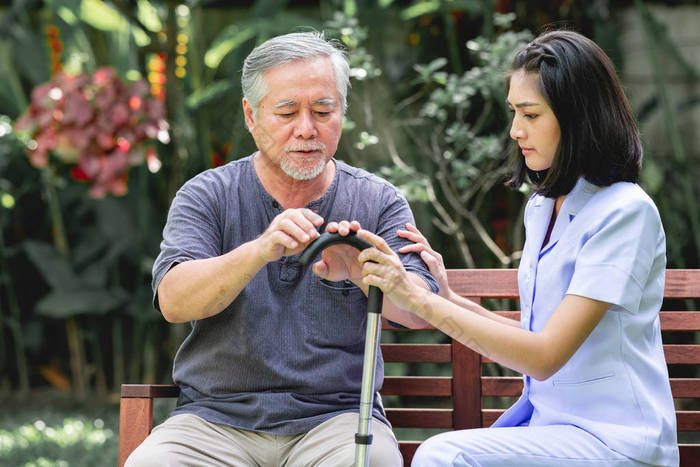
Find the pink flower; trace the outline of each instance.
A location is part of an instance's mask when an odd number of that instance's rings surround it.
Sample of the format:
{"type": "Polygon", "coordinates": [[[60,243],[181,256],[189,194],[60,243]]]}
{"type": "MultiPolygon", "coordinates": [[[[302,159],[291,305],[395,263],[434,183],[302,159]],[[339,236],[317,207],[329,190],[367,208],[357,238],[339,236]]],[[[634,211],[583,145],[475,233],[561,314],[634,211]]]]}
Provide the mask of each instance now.
{"type": "MultiPolygon", "coordinates": [[[[28,133],[27,154],[31,163],[37,167],[45,167],[49,162],[49,154],[54,154],[60,162],[71,165],[70,172],[72,178],[90,183],[90,196],[121,195],[127,191],[128,170],[133,166],[144,162],[145,144],[156,140],[168,126],[165,120],[165,107],[163,103],[149,96],[149,86],[144,80],[126,83],[120,79],[112,68],[103,67],[97,70],[94,74],[70,76],[59,73],[49,82],[36,87],[32,92],[30,106],[15,124],[16,131],[28,133]]],[[[154,150],[149,144],[149,151],[154,150]]]]}

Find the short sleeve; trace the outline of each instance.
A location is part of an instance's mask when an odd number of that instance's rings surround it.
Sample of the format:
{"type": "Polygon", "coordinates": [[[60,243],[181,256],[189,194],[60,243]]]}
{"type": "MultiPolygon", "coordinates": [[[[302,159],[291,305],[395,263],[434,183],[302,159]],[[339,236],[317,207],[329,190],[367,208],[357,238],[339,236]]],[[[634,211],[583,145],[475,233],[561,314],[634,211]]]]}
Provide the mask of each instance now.
{"type": "MultiPolygon", "coordinates": [[[[387,185],[385,196],[387,200],[379,217],[379,221],[377,233],[385,240],[392,250],[397,252],[401,247],[413,243],[401,237],[396,234],[398,229],[405,229],[406,223],[411,223],[415,226],[415,221],[408,203],[404,196],[393,186],[387,185]]],[[[416,274],[423,279],[430,290],[434,293],[439,293],[439,288],[437,282],[430,273],[428,268],[418,254],[414,253],[403,254],[398,253],[406,271],[416,274]]]]}
{"type": "Polygon", "coordinates": [[[608,215],[603,217],[601,223],[591,229],[583,239],[583,244],[576,258],[573,275],[567,293],[590,298],[619,306],[633,313],[637,311],[655,259],[659,254],[666,255],[663,246],[663,232],[659,216],[654,205],[645,200],[633,200],[610,211],[608,215]]]}
{"type": "Polygon", "coordinates": [[[222,254],[221,223],[217,214],[219,197],[208,192],[196,178],[182,187],[175,196],[170,208],[167,221],[163,231],[163,237],[160,247],[160,253],[153,265],[153,278],[152,283],[154,298],[154,305],[158,310],[157,297],[157,291],[159,283],[165,274],[175,265],[184,261],[214,257],[222,254]]]}

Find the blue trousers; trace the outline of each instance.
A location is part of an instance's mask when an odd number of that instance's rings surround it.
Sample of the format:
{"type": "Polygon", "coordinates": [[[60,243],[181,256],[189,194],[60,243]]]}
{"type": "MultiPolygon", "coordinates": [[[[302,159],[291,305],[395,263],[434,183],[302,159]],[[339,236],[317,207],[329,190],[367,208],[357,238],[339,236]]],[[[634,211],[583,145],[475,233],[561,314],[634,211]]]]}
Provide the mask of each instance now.
{"type": "Polygon", "coordinates": [[[498,427],[455,431],[441,434],[430,438],[421,444],[413,459],[412,467],[465,466],[523,466],[590,466],[639,467],[648,465],[630,459],[610,449],[598,439],[582,429],[569,425],[546,426],[498,427]]]}

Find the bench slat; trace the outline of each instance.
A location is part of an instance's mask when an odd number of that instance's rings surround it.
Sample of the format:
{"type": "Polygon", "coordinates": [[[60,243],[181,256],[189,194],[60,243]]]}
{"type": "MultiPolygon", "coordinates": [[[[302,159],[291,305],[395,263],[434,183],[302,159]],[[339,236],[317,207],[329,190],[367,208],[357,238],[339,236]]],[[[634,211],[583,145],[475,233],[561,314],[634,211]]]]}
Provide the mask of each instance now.
{"type": "Polygon", "coordinates": [[[700,444],[679,444],[680,462],[680,467],[697,467],[700,463],[700,444]]]}
{"type": "Polygon", "coordinates": [[[696,398],[700,397],[700,379],[694,378],[670,378],[670,382],[672,393],[674,398],[696,398]]]}
{"type": "Polygon", "coordinates": [[[700,312],[696,311],[661,311],[660,315],[661,331],[695,331],[700,329],[700,312]]]}
{"type": "Polygon", "coordinates": [[[418,409],[414,408],[410,409],[404,408],[388,408],[386,411],[387,418],[393,426],[397,427],[436,428],[452,428],[453,409],[430,409],[422,408],[418,409]]]}
{"type": "Polygon", "coordinates": [[[481,409],[482,423],[482,427],[490,427],[505,411],[505,409],[481,409]]]}
{"type": "Polygon", "coordinates": [[[482,396],[518,396],[522,393],[523,385],[522,377],[482,377],[481,383],[482,391],[482,396]]]}
{"type": "Polygon", "coordinates": [[[690,411],[676,410],[677,428],[678,431],[700,431],[700,411],[690,411]]]}
{"type": "Polygon", "coordinates": [[[178,397],[180,390],[178,386],[170,384],[122,384],[120,398],[165,398],[178,397]]]}
{"type": "MultiPolygon", "coordinates": [[[[515,397],[521,394],[523,386],[523,382],[521,377],[482,377],[482,396],[508,396],[515,397]]],[[[671,378],[670,381],[671,390],[674,398],[696,398],[700,397],[700,379],[694,378],[671,378]]]]}
{"type": "MultiPolygon", "coordinates": [[[[460,295],[487,298],[517,298],[518,293],[517,284],[517,270],[513,269],[447,269],[448,280],[452,289],[460,295]]],[[[671,269],[666,271],[664,298],[700,298],[700,269],[671,269]]]]}
{"type": "Polygon", "coordinates": [[[399,449],[402,455],[404,462],[404,466],[410,466],[415,453],[419,446],[421,442],[419,441],[399,441],[399,449]]]}
{"type": "Polygon", "coordinates": [[[666,360],[668,364],[696,364],[700,363],[700,346],[696,345],[667,344],[663,346],[666,360]]]}
{"type": "Polygon", "coordinates": [[[476,270],[464,269],[452,269],[447,271],[448,281],[454,292],[462,296],[470,297],[493,298],[517,298],[518,294],[517,283],[517,270],[513,269],[480,269],[476,270]]]}
{"type": "Polygon", "coordinates": [[[448,377],[385,377],[382,388],[380,392],[384,395],[424,396],[446,396],[448,397],[452,395],[452,378],[448,377]]]}
{"type": "MultiPolygon", "coordinates": [[[[662,331],[693,331],[700,330],[700,311],[673,311],[669,310],[660,312],[660,323],[662,331]]],[[[518,321],[520,320],[520,311],[497,311],[496,314],[518,321]]]]}
{"type": "Polygon", "coordinates": [[[666,277],[664,294],[664,298],[700,298],[700,269],[670,269],[666,271],[666,277]]]}
{"type": "Polygon", "coordinates": [[[433,363],[448,363],[452,361],[451,352],[451,344],[381,344],[383,358],[385,362],[410,362],[433,363]]]}

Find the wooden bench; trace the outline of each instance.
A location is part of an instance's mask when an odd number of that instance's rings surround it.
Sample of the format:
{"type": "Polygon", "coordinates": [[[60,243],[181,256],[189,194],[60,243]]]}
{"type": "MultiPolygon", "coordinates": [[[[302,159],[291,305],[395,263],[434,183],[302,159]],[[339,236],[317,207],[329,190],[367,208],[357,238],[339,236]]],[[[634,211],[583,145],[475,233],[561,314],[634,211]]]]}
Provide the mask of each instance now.
{"type": "MultiPolygon", "coordinates": [[[[396,330],[385,324],[382,342],[386,376],[381,392],[384,398],[388,417],[395,429],[414,428],[450,430],[490,426],[522,391],[522,380],[520,376],[499,366],[435,330],[396,330]],[[413,370],[426,363],[440,369],[441,375],[424,376],[422,371],[392,377],[397,363],[406,364],[400,370],[413,370]],[[412,333],[415,339],[396,338],[396,333],[412,333]],[[439,343],[387,343],[397,341],[415,340],[439,343]]],[[[700,340],[695,333],[700,330],[700,313],[691,299],[700,298],[700,269],[694,270],[667,270],[664,306],[660,315],[664,341],[664,349],[671,376],[670,382],[676,406],[681,466],[700,466],[700,379],[698,373],[700,361],[700,340]]],[[[121,391],[119,449],[119,466],[123,465],[128,456],[150,432],[153,424],[153,402],[155,398],[178,396],[178,387],[171,385],[123,384],[121,391]]],[[[448,270],[448,279],[453,289],[461,295],[480,302],[486,299],[517,299],[516,271],[512,269],[448,270]]],[[[401,451],[407,467],[421,441],[411,441],[399,438],[401,451]]],[[[518,311],[498,311],[505,316],[519,320],[518,311]]]]}

